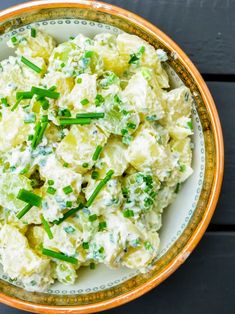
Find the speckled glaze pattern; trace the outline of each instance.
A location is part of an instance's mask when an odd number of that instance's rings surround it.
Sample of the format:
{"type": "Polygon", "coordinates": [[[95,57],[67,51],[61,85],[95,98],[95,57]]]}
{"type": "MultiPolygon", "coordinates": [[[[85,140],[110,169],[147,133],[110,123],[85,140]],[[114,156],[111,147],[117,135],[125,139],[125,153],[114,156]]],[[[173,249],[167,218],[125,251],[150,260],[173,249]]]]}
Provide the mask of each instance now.
{"type": "Polygon", "coordinates": [[[204,233],[213,213],[219,194],[223,173],[223,141],[221,128],[216,109],[210,94],[202,78],[186,55],[182,52],[180,48],[164,34],[148,22],[127,11],[113,6],[92,1],[49,1],[37,1],[0,13],[0,35],[34,22],[73,18],[102,23],[116,27],[126,32],[137,35],[147,41],[156,48],[163,48],[169,55],[169,64],[179,76],[185,85],[189,87],[194,97],[197,111],[202,127],[205,145],[205,169],[201,193],[194,212],[181,235],[155,264],[152,270],[145,274],[139,274],[122,283],[105,290],[83,294],[60,295],[40,293],[30,293],[5,281],[0,280],[0,301],[19,308],[39,313],[63,313],[67,312],[80,313],[87,313],[96,312],[126,303],[148,291],[160,283],[181,265],[190,254],[204,233]]]}

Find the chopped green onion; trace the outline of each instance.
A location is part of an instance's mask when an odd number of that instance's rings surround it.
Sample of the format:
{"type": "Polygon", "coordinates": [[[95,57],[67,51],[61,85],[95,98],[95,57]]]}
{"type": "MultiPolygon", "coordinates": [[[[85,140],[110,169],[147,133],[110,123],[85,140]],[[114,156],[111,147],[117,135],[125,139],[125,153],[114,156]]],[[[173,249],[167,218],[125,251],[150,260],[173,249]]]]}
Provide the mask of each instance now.
{"type": "Polygon", "coordinates": [[[87,249],[85,250],[89,249],[89,243],[87,242],[83,242],[82,245],[83,249],[87,249]]]}
{"type": "Polygon", "coordinates": [[[97,171],[93,171],[91,174],[91,178],[95,180],[96,179],[99,177],[99,173],[97,171]]]}
{"type": "Polygon", "coordinates": [[[82,164],[83,169],[84,168],[88,168],[89,167],[89,163],[86,162],[82,164]]]}
{"type": "Polygon", "coordinates": [[[90,112],[92,113],[80,113],[76,114],[76,118],[86,118],[95,119],[104,118],[105,114],[103,112],[97,113],[93,112],[95,113],[90,112]]]}
{"type": "Polygon", "coordinates": [[[27,59],[23,56],[21,58],[21,62],[23,63],[34,71],[38,73],[41,73],[42,71],[43,70],[36,65],[27,59]]]}
{"type": "Polygon", "coordinates": [[[66,207],[71,208],[72,206],[72,201],[66,201],[66,207]]]}
{"type": "Polygon", "coordinates": [[[22,100],[24,98],[20,97],[22,98],[19,98],[11,109],[12,112],[17,108],[19,104],[22,100]]]}
{"type": "Polygon", "coordinates": [[[179,184],[178,182],[175,188],[174,193],[178,194],[177,193],[179,192],[181,184],[180,186],[180,182],[179,184]]]}
{"type": "Polygon", "coordinates": [[[67,195],[73,192],[73,189],[70,185],[65,187],[64,186],[63,190],[66,195],[67,195]]]}
{"type": "Polygon", "coordinates": [[[113,170],[109,170],[106,174],[105,178],[99,182],[99,183],[88,200],[86,204],[86,207],[92,206],[91,205],[95,199],[98,194],[111,178],[114,173],[114,171],[113,170]]]}
{"type": "Polygon", "coordinates": [[[127,125],[128,128],[131,129],[135,129],[136,128],[136,124],[131,122],[130,121],[127,125]]]}
{"type": "Polygon", "coordinates": [[[33,139],[33,135],[32,134],[28,136],[28,141],[34,140],[33,139]]]}
{"type": "Polygon", "coordinates": [[[9,106],[6,96],[5,98],[1,98],[1,102],[5,107],[9,107],[9,106]]]}
{"type": "Polygon", "coordinates": [[[42,122],[48,122],[49,120],[48,119],[48,115],[43,115],[41,119],[42,122]]]}
{"type": "Polygon", "coordinates": [[[94,262],[91,262],[90,265],[90,269],[93,270],[94,270],[96,266],[94,262]]]}
{"type": "Polygon", "coordinates": [[[95,51],[86,51],[84,54],[84,58],[91,58],[93,56],[94,52],[95,51]]]}
{"type": "Polygon", "coordinates": [[[133,210],[126,209],[128,210],[123,211],[123,216],[127,218],[135,216],[134,215],[134,214],[133,210]]]}
{"type": "Polygon", "coordinates": [[[69,165],[66,161],[64,164],[63,162],[63,167],[67,167],[65,168],[69,167],[69,165]]]}
{"type": "Polygon", "coordinates": [[[29,204],[28,204],[15,216],[19,219],[21,219],[26,213],[27,215],[27,213],[33,206],[29,204]]]}
{"type": "Polygon", "coordinates": [[[64,214],[63,217],[58,220],[54,221],[53,220],[53,224],[59,225],[60,224],[69,217],[73,215],[78,211],[82,209],[85,206],[82,204],[81,203],[78,207],[74,208],[73,208],[64,214]]]}
{"type": "Polygon", "coordinates": [[[48,180],[48,185],[51,185],[49,186],[54,185],[54,180],[48,180]]]}
{"type": "Polygon", "coordinates": [[[27,190],[23,189],[21,189],[18,194],[17,197],[19,199],[33,206],[40,207],[41,205],[42,199],[43,198],[27,190]]]}
{"type": "Polygon", "coordinates": [[[71,117],[71,113],[69,109],[60,109],[58,113],[59,116],[64,117],[71,117]]]}
{"type": "Polygon", "coordinates": [[[20,91],[22,92],[18,92],[16,93],[16,97],[17,101],[19,99],[32,99],[33,97],[33,93],[30,91],[20,91]]]}
{"type": "Polygon", "coordinates": [[[187,121],[187,125],[189,129],[193,130],[193,125],[191,119],[188,123],[187,121]]]}
{"type": "Polygon", "coordinates": [[[104,247],[100,247],[99,251],[97,251],[101,254],[104,253],[104,247]]]}
{"type": "Polygon", "coordinates": [[[55,194],[57,190],[54,188],[50,186],[47,188],[47,193],[52,194],[50,195],[54,195],[55,194]]]}
{"type": "Polygon", "coordinates": [[[43,99],[42,98],[41,103],[43,110],[47,110],[50,106],[50,104],[48,100],[47,99],[43,99]]]}
{"type": "Polygon", "coordinates": [[[53,235],[50,228],[49,224],[46,219],[45,219],[43,215],[41,215],[41,221],[43,225],[44,229],[47,234],[49,239],[53,239],[53,235]]]}
{"type": "Polygon", "coordinates": [[[89,216],[89,221],[92,222],[97,220],[97,215],[95,214],[89,216]]]}
{"type": "Polygon", "coordinates": [[[86,98],[83,99],[79,102],[83,105],[87,105],[89,102],[90,101],[86,98]]]}
{"type": "Polygon", "coordinates": [[[37,31],[35,30],[37,29],[32,28],[31,29],[31,37],[36,38],[37,31]]]}
{"type": "Polygon", "coordinates": [[[59,122],[61,126],[66,125],[70,125],[77,124],[84,125],[89,124],[91,123],[91,119],[89,118],[65,118],[67,119],[61,118],[59,121],[59,122]]]}
{"type": "Polygon", "coordinates": [[[42,124],[41,122],[41,127],[39,132],[38,135],[36,143],[36,146],[38,146],[42,139],[45,131],[47,127],[48,123],[49,122],[43,122],[42,124]]]}
{"type": "Polygon", "coordinates": [[[96,107],[100,106],[104,103],[105,99],[104,98],[101,94],[97,94],[95,98],[95,103],[96,107]]]}
{"type": "Polygon", "coordinates": [[[107,226],[107,225],[106,221],[103,221],[99,223],[98,229],[99,231],[103,231],[107,226]]]}
{"type": "Polygon", "coordinates": [[[94,161],[97,161],[101,152],[103,148],[102,146],[98,145],[96,148],[96,149],[92,157],[93,162],[94,161]]]}
{"type": "Polygon", "coordinates": [[[51,89],[44,89],[37,87],[33,86],[31,90],[31,92],[41,97],[45,97],[53,99],[58,99],[60,97],[60,93],[59,93],[55,91],[54,90],[55,87],[53,85],[53,90],[51,89]]]}
{"type": "Polygon", "coordinates": [[[11,37],[11,40],[14,45],[17,41],[17,40],[16,36],[12,36],[14,37],[11,37]]]}
{"type": "Polygon", "coordinates": [[[37,140],[41,127],[41,123],[39,122],[38,122],[35,127],[35,131],[32,141],[31,146],[34,150],[36,148],[36,144],[37,140]]]}
{"type": "Polygon", "coordinates": [[[68,262],[72,264],[77,264],[78,260],[76,258],[68,256],[62,253],[56,252],[49,249],[43,248],[42,249],[42,254],[43,254],[50,257],[61,260],[68,262]]]}
{"type": "Polygon", "coordinates": [[[82,83],[82,78],[79,77],[77,80],[77,83],[80,84],[82,83]]]}

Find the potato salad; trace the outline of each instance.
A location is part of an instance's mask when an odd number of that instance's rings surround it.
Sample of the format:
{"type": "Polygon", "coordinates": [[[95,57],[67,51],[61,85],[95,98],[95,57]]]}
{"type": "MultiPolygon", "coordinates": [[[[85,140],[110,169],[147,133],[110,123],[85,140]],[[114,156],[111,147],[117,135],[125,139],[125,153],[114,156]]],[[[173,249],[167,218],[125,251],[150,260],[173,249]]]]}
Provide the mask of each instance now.
{"type": "Polygon", "coordinates": [[[25,289],[31,291],[44,291],[56,281],[69,285],[79,281],[79,267],[86,266],[92,271],[100,262],[111,268],[126,267],[144,272],[150,268],[158,254],[162,212],[174,199],[182,184],[191,174],[192,148],[191,137],[193,130],[191,117],[192,97],[189,89],[184,86],[171,90],[168,77],[163,65],[168,55],[161,49],[156,50],[146,42],[138,37],[124,33],[117,35],[102,32],[91,39],[80,34],[59,45],[51,36],[40,29],[31,29],[10,38],[8,44],[12,49],[12,56],[0,62],[0,263],[4,273],[13,280],[20,281],[25,289]]]}

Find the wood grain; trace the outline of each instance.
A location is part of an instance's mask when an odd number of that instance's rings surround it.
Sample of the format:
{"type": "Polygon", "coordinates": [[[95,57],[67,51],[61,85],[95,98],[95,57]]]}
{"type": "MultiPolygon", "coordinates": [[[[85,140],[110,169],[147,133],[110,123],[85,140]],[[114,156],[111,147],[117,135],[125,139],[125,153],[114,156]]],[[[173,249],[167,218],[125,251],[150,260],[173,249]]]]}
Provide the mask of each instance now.
{"type": "Polygon", "coordinates": [[[224,180],[222,189],[220,197],[215,214],[212,220],[212,222],[216,224],[235,225],[235,206],[233,201],[234,197],[235,187],[235,158],[234,160],[235,152],[235,100],[234,95],[235,87],[235,83],[223,82],[207,82],[215,101],[220,117],[223,128],[224,139],[225,145],[225,169],[224,180]]]}

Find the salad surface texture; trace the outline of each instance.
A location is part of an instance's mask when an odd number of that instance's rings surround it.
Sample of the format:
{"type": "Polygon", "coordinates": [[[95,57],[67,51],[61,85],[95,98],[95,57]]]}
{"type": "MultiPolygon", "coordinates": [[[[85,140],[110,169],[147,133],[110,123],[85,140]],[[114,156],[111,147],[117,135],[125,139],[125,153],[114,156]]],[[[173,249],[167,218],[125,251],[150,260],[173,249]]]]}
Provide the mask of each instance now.
{"type": "Polygon", "coordinates": [[[79,35],[59,44],[51,36],[40,29],[32,29],[14,36],[7,43],[12,48],[12,56],[0,62],[0,262],[4,272],[13,280],[20,281],[25,289],[31,291],[44,291],[56,281],[70,285],[80,279],[78,269],[82,266],[90,267],[91,271],[101,262],[111,268],[124,266],[144,272],[150,269],[158,254],[160,242],[158,232],[161,227],[162,212],[174,199],[180,189],[181,184],[192,174],[192,146],[191,137],[193,130],[191,115],[193,100],[189,89],[184,86],[174,89],[170,88],[168,74],[163,68],[168,56],[162,49],[156,50],[141,38],[124,33],[117,36],[107,33],[98,34],[92,39],[79,35]]]}

